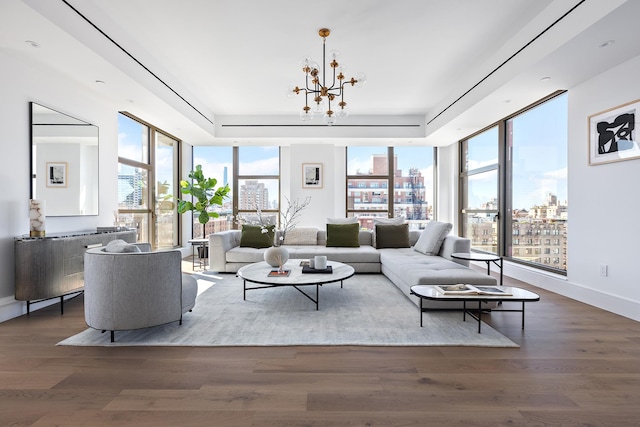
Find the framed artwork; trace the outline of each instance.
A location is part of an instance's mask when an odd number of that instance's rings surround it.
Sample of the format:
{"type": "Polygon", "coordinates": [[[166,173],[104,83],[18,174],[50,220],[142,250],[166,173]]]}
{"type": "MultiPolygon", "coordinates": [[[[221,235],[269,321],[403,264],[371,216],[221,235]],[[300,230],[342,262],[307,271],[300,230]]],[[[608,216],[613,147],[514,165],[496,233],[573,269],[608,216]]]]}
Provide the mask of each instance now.
{"type": "Polygon", "coordinates": [[[46,187],[67,187],[67,162],[47,162],[46,165],[46,187]]]}
{"type": "Polygon", "coordinates": [[[640,147],[637,140],[636,134],[638,126],[640,105],[640,99],[592,115],[588,117],[589,135],[589,165],[594,165],[640,158],[640,147]]]}
{"type": "Polygon", "coordinates": [[[303,188],[323,188],[323,168],[321,163],[305,163],[302,165],[303,171],[303,188]]]}

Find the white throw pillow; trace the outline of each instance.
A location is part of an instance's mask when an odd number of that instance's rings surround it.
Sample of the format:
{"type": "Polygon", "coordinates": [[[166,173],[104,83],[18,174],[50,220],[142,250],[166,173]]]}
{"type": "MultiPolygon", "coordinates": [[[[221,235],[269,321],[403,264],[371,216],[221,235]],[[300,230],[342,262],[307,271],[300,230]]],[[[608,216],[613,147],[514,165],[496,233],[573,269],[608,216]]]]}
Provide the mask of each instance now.
{"type": "Polygon", "coordinates": [[[130,244],[120,239],[115,240],[111,241],[105,246],[104,251],[111,253],[126,253],[141,252],[140,248],[136,245],[130,244]]]}
{"type": "Polygon", "coordinates": [[[317,245],[317,237],[318,229],[315,227],[296,227],[286,233],[284,241],[284,245],[317,245]]]}
{"type": "Polygon", "coordinates": [[[355,217],[350,217],[348,218],[327,218],[327,224],[347,224],[358,223],[358,219],[355,217]]]}
{"type": "Polygon", "coordinates": [[[414,246],[414,250],[425,254],[426,255],[438,255],[442,244],[446,236],[448,235],[452,228],[452,224],[434,221],[430,221],[425,228],[414,246]]]}

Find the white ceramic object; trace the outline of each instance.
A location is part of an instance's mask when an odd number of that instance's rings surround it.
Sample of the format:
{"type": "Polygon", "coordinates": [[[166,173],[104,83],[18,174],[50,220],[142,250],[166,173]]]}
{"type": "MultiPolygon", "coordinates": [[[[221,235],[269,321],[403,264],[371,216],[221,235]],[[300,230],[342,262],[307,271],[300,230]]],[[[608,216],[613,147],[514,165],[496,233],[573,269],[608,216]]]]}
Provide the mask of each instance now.
{"type": "Polygon", "coordinates": [[[279,267],[283,265],[289,258],[289,254],[286,248],[279,246],[273,246],[265,250],[264,259],[270,266],[275,267],[279,267]]]}
{"type": "Polygon", "coordinates": [[[314,261],[315,266],[314,268],[319,270],[323,270],[327,268],[327,256],[315,256],[314,261]]]}

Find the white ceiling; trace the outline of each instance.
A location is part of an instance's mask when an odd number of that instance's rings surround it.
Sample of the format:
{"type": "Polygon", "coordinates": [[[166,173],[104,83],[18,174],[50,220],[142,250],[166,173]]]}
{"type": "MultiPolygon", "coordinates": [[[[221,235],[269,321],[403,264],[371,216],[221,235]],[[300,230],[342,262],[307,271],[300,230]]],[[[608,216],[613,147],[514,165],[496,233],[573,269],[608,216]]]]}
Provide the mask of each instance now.
{"type": "Polygon", "coordinates": [[[320,142],[398,144],[411,142],[447,145],[556,90],[569,88],[615,65],[640,54],[640,1],[630,0],[438,0],[362,0],[311,2],[288,0],[3,0],[0,4],[0,49],[25,61],[69,76],[116,107],[130,112],[193,144],[320,142]],[[338,49],[349,73],[365,72],[369,80],[363,89],[348,88],[346,96],[352,115],[338,122],[352,128],[293,128],[285,126],[263,126],[249,133],[241,127],[221,130],[220,123],[301,125],[298,116],[304,100],[285,96],[287,85],[304,83],[300,62],[307,55],[321,62],[322,42],[316,31],[323,27],[331,28],[326,50],[338,49]],[[378,131],[370,126],[416,119],[422,124],[418,136],[394,131],[394,127],[378,131]],[[598,46],[609,39],[616,42],[604,49],[598,46]],[[25,40],[37,41],[39,48],[30,47],[25,40]]]}

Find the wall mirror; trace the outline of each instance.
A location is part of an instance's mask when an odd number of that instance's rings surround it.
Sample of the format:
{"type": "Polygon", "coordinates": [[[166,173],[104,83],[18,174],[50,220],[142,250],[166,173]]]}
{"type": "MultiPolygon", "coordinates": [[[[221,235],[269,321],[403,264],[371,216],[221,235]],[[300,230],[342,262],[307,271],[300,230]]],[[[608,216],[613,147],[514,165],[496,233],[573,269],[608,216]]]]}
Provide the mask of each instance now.
{"type": "Polygon", "coordinates": [[[30,103],[31,133],[31,198],[45,201],[45,216],[66,216],[99,215],[98,202],[99,135],[98,127],[35,103],[30,103]]]}

